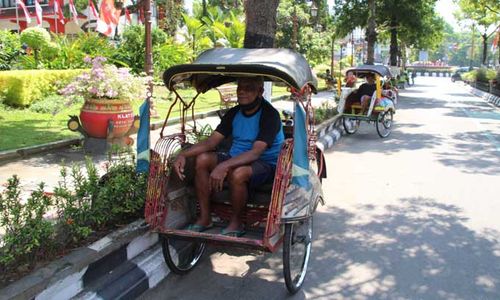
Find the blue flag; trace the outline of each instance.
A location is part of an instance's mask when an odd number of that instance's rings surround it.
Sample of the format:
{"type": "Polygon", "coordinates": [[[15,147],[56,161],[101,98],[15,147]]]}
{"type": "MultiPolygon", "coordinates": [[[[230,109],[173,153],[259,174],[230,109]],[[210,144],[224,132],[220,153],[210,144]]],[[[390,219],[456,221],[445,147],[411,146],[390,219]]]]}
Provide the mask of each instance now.
{"type": "Polygon", "coordinates": [[[149,103],[147,98],[141,106],[139,111],[140,117],[140,126],[137,135],[137,164],[136,171],[139,173],[149,172],[150,154],[150,114],[149,103]]]}
{"type": "Polygon", "coordinates": [[[309,180],[309,167],[308,146],[306,126],[306,115],[304,110],[302,106],[298,103],[295,104],[294,127],[294,139],[292,177],[292,183],[308,191],[311,187],[309,180]]]}

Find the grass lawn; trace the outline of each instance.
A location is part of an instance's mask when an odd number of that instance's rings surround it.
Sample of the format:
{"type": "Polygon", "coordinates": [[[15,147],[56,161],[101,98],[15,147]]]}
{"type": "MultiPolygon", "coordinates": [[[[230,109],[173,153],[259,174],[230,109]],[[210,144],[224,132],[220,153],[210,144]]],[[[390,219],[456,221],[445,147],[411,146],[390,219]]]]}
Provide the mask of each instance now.
{"type": "MultiPolygon", "coordinates": [[[[38,113],[25,109],[15,109],[0,105],[0,151],[16,149],[72,138],[78,138],[80,134],[69,130],[66,125],[69,118],[68,115],[79,115],[81,104],[76,104],[72,106],[64,109],[55,115],[48,113],[38,113]]],[[[154,88],[154,95],[156,108],[160,117],[152,120],[152,122],[163,120],[173,100],[173,94],[169,96],[168,90],[164,86],[159,86],[154,88]]],[[[211,90],[204,94],[200,95],[196,101],[195,112],[205,112],[218,109],[220,99],[217,91],[211,90]]],[[[285,87],[281,87],[273,86],[273,97],[288,94],[285,87]]],[[[194,90],[180,90],[181,97],[190,100],[195,93],[194,90]]],[[[142,100],[133,101],[133,109],[135,114],[138,114],[139,108],[142,103],[142,100]]],[[[177,106],[172,112],[171,118],[179,115],[179,107],[177,106]]]]}

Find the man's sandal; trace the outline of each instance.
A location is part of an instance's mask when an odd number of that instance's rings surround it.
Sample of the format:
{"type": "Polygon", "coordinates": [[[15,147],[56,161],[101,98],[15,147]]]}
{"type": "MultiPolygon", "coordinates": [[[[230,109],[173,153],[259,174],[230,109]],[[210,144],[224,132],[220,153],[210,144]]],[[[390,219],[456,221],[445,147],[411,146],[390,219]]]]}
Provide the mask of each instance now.
{"type": "Polygon", "coordinates": [[[214,226],[212,222],[211,224],[210,224],[206,226],[198,224],[189,224],[186,228],[185,230],[187,230],[195,232],[202,232],[210,229],[214,226]]]}
{"type": "Polygon", "coordinates": [[[235,229],[231,230],[231,229],[228,230],[224,228],[224,229],[221,230],[221,234],[225,236],[236,237],[240,237],[244,235],[246,233],[244,229],[235,229]]]}

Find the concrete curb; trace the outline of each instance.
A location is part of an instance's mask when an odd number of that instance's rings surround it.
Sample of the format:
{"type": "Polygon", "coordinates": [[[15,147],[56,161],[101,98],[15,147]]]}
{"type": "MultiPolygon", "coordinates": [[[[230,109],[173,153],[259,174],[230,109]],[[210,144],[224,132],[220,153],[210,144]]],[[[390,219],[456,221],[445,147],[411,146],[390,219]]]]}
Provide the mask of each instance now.
{"type": "Polygon", "coordinates": [[[158,243],[158,235],[150,232],[144,220],[140,219],[110,234],[86,247],[81,247],[60,259],[56,260],[0,290],[0,299],[68,299],[75,296],[84,290],[96,284],[104,275],[112,273],[116,268],[137,257],[158,243]]]}
{"type": "Polygon", "coordinates": [[[74,145],[80,145],[84,138],[75,138],[73,139],[69,139],[48,143],[35,146],[20,148],[21,149],[12,150],[0,151],[0,162],[15,159],[26,157],[26,156],[52,150],[69,146],[74,145]]]}
{"type": "Polygon", "coordinates": [[[339,141],[342,136],[343,132],[343,127],[342,129],[341,122],[342,118],[340,114],[339,114],[329,119],[317,126],[316,130],[318,139],[316,145],[323,151],[324,151],[334,146],[335,143],[339,141]]]}
{"type": "Polygon", "coordinates": [[[466,89],[472,94],[482,98],[488,102],[496,106],[496,107],[500,107],[500,97],[478,89],[471,86],[467,86],[466,89]]]}

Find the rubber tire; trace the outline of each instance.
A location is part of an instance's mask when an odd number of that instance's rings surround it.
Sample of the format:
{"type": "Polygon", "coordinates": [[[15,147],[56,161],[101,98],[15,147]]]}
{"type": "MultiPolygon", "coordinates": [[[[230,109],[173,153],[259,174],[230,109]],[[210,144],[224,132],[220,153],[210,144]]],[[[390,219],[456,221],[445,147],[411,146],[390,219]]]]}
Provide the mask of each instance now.
{"type": "Polygon", "coordinates": [[[164,259],[167,265],[172,272],[179,275],[183,275],[187,273],[195,267],[199,261],[204,252],[206,247],[205,243],[193,242],[171,238],[169,238],[163,235],[160,235],[160,242],[161,242],[164,259]],[[184,248],[191,247],[195,247],[189,255],[188,259],[181,265],[175,262],[169,246],[174,244],[181,245],[185,244],[184,248]]]}
{"type": "Polygon", "coordinates": [[[354,119],[355,125],[353,128],[349,128],[349,126],[347,124],[347,119],[352,119],[350,118],[342,117],[342,121],[344,129],[348,134],[353,134],[358,130],[360,123],[360,121],[354,119]]]}
{"type": "Polygon", "coordinates": [[[290,294],[294,294],[299,291],[304,281],[306,275],[308,262],[310,257],[312,241],[312,232],[313,218],[311,217],[306,220],[308,228],[307,231],[309,236],[305,238],[305,250],[301,259],[301,269],[299,274],[293,278],[292,277],[290,265],[292,247],[294,243],[293,239],[296,232],[295,228],[297,227],[300,222],[285,224],[285,230],[283,248],[283,257],[284,275],[286,287],[290,294]]]}
{"type": "Polygon", "coordinates": [[[382,112],[378,115],[376,123],[376,129],[378,134],[381,138],[385,138],[389,136],[391,132],[391,129],[393,121],[393,111],[391,110],[386,111],[388,112],[382,112]],[[387,115],[389,116],[390,120],[389,126],[387,126],[385,122],[387,115]]]}

